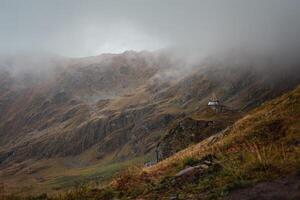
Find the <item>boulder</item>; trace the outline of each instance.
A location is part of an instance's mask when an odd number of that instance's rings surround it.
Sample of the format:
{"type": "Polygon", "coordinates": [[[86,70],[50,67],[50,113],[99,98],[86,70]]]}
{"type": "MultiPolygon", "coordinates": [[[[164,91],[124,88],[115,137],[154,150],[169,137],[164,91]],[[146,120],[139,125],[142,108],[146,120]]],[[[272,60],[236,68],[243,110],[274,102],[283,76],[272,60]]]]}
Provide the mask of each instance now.
{"type": "Polygon", "coordinates": [[[199,164],[201,165],[193,166],[189,166],[186,168],[180,171],[176,174],[174,178],[175,178],[175,182],[179,183],[182,182],[193,182],[195,181],[204,174],[209,167],[210,166],[203,164],[199,164]]]}

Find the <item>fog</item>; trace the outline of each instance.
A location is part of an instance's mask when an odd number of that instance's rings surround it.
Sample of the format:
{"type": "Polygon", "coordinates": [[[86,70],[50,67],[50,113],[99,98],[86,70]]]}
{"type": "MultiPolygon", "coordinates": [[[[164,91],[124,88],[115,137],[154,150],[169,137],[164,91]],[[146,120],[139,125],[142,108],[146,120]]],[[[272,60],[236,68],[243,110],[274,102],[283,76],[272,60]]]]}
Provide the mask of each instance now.
{"type": "Polygon", "coordinates": [[[162,1],[158,0],[147,1],[143,0],[119,0],[115,1],[87,0],[28,0],[24,1],[14,0],[0,0],[0,54],[11,54],[23,52],[49,52],[65,56],[78,57],[90,56],[105,53],[118,53],[128,50],[142,51],[140,50],[174,49],[191,57],[196,56],[197,58],[206,56],[210,54],[220,54],[233,50],[247,49],[245,51],[258,51],[258,53],[291,56],[290,53],[299,53],[300,36],[300,1],[296,0],[209,0],[166,0],[162,1]]]}

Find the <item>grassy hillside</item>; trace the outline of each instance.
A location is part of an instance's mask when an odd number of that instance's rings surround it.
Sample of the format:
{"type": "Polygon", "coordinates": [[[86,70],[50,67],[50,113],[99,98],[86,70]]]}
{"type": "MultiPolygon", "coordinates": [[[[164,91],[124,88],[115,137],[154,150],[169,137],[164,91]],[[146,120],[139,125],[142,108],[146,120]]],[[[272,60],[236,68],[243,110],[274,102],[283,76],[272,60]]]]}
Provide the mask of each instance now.
{"type": "MultiPolygon", "coordinates": [[[[115,197],[122,199],[168,199],[172,198],[176,199],[219,199],[231,194],[241,188],[247,188],[260,182],[271,181],[283,177],[298,177],[300,172],[300,85],[295,90],[262,105],[245,116],[228,129],[197,144],[192,146],[153,166],[148,168],[132,167],[122,173],[109,184],[107,186],[100,188],[81,187],[53,198],[54,199],[112,199],[115,197]]],[[[41,196],[40,199],[47,199],[47,196],[41,196]]]]}
{"type": "MultiPolygon", "coordinates": [[[[167,56],[161,56],[150,53],[126,52],[122,54],[103,55],[87,58],[67,60],[61,64],[61,68],[53,69],[53,73],[45,78],[34,81],[13,76],[9,72],[0,75],[0,182],[8,192],[20,192],[20,194],[55,193],[81,183],[107,181],[123,168],[136,163],[136,158],[141,158],[137,163],[142,163],[150,157],[155,157],[155,150],[160,141],[167,157],[218,132],[226,127],[231,125],[249,111],[267,100],[272,99],[292,89],[300,80],[296,70],[291,70],[288,74],[281,73],[270,80],[268,73],[264,73],[250,66],[232,66],[220,65],[196,66],[182,74],[176,75],[173,61],[167,56]],[[212,94],[216,93],[222,103],[229,108],[228,112],[220,113],[215,113],[205,105],[212,94]]],[[[286,122],[278,122],[279,127],[286,122]]]]}

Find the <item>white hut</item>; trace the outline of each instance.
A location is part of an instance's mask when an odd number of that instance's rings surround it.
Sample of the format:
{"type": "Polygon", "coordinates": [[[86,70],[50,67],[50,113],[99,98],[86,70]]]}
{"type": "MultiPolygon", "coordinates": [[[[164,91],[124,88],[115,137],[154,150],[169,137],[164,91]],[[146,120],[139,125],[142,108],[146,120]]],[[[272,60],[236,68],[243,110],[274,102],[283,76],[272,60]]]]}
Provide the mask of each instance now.
{"type": "Polygon", "coordinates": [[[219,106],[220,104],[218,100],[210,100],[209,99],[208,106],[219,106]]]}
{"type": "Polygon", "coordinates": [[[216,96],[214,92],[212,96],[209,100],[208,103],[208,105],[209,107],[216,112],[222,111],[221,110],[221,106],[220,102],[216,96]]]}
{"type": "Polygon", "coordinates": [[[209,106],[219,106],[220,104],[220,102],[217,98],[215,94],[214,92],[212,96],[210,100],[209,98],[208,105],[209,106]]]}

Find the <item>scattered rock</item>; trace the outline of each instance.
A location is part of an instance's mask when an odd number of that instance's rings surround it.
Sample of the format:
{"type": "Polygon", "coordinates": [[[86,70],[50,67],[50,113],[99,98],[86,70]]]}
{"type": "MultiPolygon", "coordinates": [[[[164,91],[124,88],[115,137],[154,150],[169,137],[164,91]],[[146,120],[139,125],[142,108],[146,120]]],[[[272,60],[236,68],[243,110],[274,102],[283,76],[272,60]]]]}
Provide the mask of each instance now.
{"type": "Polygon", "coordinates": [[[175,177],[188,176],[192,174],[194,174],[197,169],[196,167],[190,167],[186,168],[182,170],[175,175],[175,177]]]}
{"type": "Polygon", "coordinates": [[[210,166],[203,164],[199,164],[201,165],[194,166],[192,167],[190,166],[182,170],[176,174],[174,178],[176,183],[185,182],[193,182],[195,181],[205,173],[209,167],[210,166]]]}
{"type": "Polygon", "coordinates": [[[208,165],[211,165],[213,163],[211,161],[207,160],[205,160],[204,163],[208,165]]]}
{"type": "Polygon", "coordinates": [[[170,200],[179,200],[179,195],[177,194],[173,195],[171,195],[169,199],[170,200]]]}
{"type": "Polygon", "coordinates": [[[199,160],[195,166],[189,166],[182,170],[177,173],[174,177],[174,184],[172,185],[177,185],[186,182],[194,182],[207,173],[211,172],[209,171],[219,170],[220,168],[220,166],[217,161],[214,155],[208,155],[199,160]]]}
{"type": "Polygon", "coordinates": [[[202,165],[197,165],[201,168],[204,169],[208,169],[209,167],[209,166],[205,164],[200,164],[202,165]]]}

